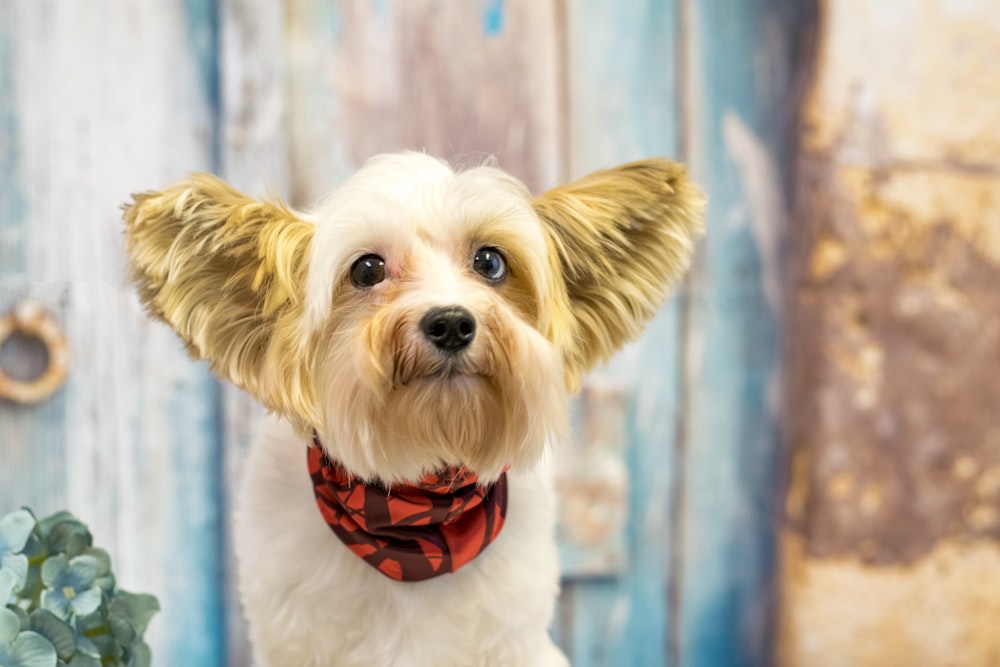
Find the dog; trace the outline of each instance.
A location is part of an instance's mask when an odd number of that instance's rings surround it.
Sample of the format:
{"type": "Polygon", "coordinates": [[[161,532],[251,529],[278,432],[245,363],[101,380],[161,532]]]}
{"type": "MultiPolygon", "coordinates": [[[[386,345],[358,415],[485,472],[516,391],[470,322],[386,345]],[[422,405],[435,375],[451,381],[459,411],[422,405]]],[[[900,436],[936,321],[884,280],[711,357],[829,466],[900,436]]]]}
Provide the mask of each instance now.
{"type": "Polygon", "coordinates": [[[148,314],[171,325],[194,357],[207,360],[216,374],[252,394],[272,413],[249,453],[234,516],[240,594],[257,663],[267,667],[392,666],[563,666],[569,662],[547,634],[559,588],[554,496],[547,453],[568,432],[568,402],[585,372],[637,336],[687,269],[701,227],[705,198],[680,165],[663,159],[647,159],[604,170],[533,197],[523,183],[490,163],[459,171],[421,152],[376,156],[308,213],[246,196],[212,175],[196,174],[165,189],[135,195],[123,209],[132,279],[148,314]]]}

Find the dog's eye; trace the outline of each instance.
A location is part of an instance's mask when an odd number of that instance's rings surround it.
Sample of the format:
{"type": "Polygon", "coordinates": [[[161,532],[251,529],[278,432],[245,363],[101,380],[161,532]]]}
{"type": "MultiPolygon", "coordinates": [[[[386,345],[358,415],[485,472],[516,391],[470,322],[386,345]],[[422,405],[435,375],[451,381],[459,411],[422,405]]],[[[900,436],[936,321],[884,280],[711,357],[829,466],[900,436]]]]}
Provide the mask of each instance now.
{"type": "Polygon", "coordinates": [[[477,250],[473,262],[473,269],[478,273],[491,282],[497,283],[503,280],[507,274],[507,266],[506,261],[502,254],[494,247],[484,247],[477,250]]]}
{"type": "Polygon", "coordinates": [[[351,268],[350,278],[352,283],[355,287],[362,288],[371,287],[383,281],[386,275],[385,262],[383,258],[374,254],[369,254],[363,256],[354,262],[351,268]]]}

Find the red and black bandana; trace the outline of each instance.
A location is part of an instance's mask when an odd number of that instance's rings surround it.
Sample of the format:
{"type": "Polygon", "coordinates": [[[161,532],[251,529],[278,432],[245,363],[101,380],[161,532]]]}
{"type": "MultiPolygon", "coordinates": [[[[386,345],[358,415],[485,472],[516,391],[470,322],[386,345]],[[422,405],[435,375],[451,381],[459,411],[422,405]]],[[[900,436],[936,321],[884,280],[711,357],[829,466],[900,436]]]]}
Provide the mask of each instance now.
{"type": "Polygon", "coordinates": [[[507,481],[505,472],[495,483],[485,487],[478,485],[476,475],[463,469],[450,469],[424,476],[414,483],[386,486],[380,483],[366,483],[356,478],[327,457],[315,435],[313,445],[308,450],[308,465],[318,508],[333,532],[353,552],[384,575],[398,581],[420,581],[457,570],[482,552],[499,534],[504,524],[507,502],[507,481]]]}

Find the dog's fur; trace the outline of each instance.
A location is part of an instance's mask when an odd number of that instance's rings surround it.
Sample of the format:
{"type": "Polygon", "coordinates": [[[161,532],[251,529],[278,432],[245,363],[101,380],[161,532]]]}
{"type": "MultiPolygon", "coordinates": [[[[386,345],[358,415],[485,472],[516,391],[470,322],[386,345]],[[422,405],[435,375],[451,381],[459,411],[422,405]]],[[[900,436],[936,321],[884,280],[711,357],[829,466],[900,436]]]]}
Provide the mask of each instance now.
{"type": "Polygon", "coordinates": [[[271,667],[327,667],[331,665],[565,665],[566,660],[547,635],[558,589],[558,560],[553,535],[554,497],[543,460],[548,446],[567,431],[567,399],[587,370],[636,336],[687,268],[694,239],[700,232],[704,198],[677,164],[654,158],[602,171],[533,198],[523,184],[496,168],[484,166],[457,173],[440,161],[416,152],[375,157],[309,214],[247,197],[210,175],[197,174],[160,192],[137,194],[125,214],[133,278],[149,313],[173,326],[194,356],[209,360],[216,373],[248,391],[274,413],[248,458],[235,523],[241,594],[259,664],[271,667]],[[314,500],[303,451],[315,428],[329,456],[360,479],[401,482],[450,466],[464,466],[488,484],[509,468],[507,522],[497,539],[472,562],[453,573],[417,583],[393,582],[351,553],[325,525],[314,500]],[[477,324],[474,341],[458,355],[445,355],[430,344],[417,325],[428,309],[459,305],[473,314],[477,324]],[[370,287],[354,287],[349,276],[353,262],[371,252],[385,258],[386,280],[370,287]],[[508,263],[508,276],[494,284],[472,270],[472,256],[482,247],[498,248],[508,263]]]}

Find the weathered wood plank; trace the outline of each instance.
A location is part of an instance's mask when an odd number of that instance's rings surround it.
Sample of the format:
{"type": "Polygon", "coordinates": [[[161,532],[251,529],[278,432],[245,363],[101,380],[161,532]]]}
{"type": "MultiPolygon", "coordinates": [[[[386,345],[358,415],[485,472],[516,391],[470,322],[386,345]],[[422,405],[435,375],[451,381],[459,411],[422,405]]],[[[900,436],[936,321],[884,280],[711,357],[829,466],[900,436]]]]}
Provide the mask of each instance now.
{"type": "MultiPolygon", "coordinates": [[[[680,380],[679,301],[673,300],[651,324],[643,338],[593,375],[596,382],[611,382],[626,388],[628,397],[626,467],[628,471],[628,523],[625,533],[626,567],[618,576],[600,581],[574,580],[566,581],[558,630],[576,666],[660,665],[666,663],[672,538],[669,526],[673,512],[675,435],[680,411],[680,380]]],[[[602,0],[571,0],[567,5],[568,162],[572,177],[632,159],[654,155],[677,156],[675,55],[675,3],[640,0],[613,2],[602,0]]]]}
{"type": "Polygon", "coordinates": [[[6,475],[17,475],[18,484],[0,486],[0,507],[29,504],[44,513],[65,505],[90,524],[98,541],[113,554],[121,586],[157,593],[165,610],[151,625],[150,638],[158,664],[213,667],[222,663],[219,469],[217,388],[203,367],[188,362],[171,332],[147,321],[125,285],[119,207],[129,193],[165,183],[191,169],[211,167],[215,81],[212,2],[160,2],[123,5],[113,2],[51,4],[15,0],[3,3],[0,112],[3,153],[3,275],[22,284],[0,294],[3,302],[18,298],[26,291],[50,307],[64,324],[74,354],[70,378],[63,393],[52,402],[29,410],[4,405],[0,414],[1,428],[18,432],[0,442],[6,475]]]}
{"type": "Polygon", "coordinates": [[[462,166],[476,164],[494,154],[503,166],[537,190],[555,184],[558,167],[556,60],[553,1],[525,1],[444,3],[431,0],[348,2],[321,2],[317,0],[286,0],[288,23],[290,164],[294,204],[305,205],[328,191],[375,153],[405,149],[425,150],[462,166]]]}
{"type": "Polygon", "coordinates": [[[691,277],[691,301],[687,334],[689,342],[685,384],[688,398],[681,518],[682,539],[676,614],[676,664],[696,667],[770,665],[774,594],[773,574],[779,481],[779,318],[781,301],[777,256],[786,216],[785,175],[779,167],[788,151],[793,115],[790,93],[800,4],[771,0],[735,3],[718,0],[682,0],[686,88],[681,91],[685,123],[685,144],[695,176],[710,195],[704,251],[691,277]]]}
{"type": "MultiPolygon", "coordinates": [[[[266,0],[221,0],[219,66],[223,75],[221,80],[220,173],[226,180],[253,196],[277,196],[286,198],[290,195],[286,60],[290,46],[286,41],[283,3],[266,0]]],[[[249,395],[227,383],[222,387],[223,449],[224,466],[222,485],[226,506],[225,579],[227,660],[230,667],[245,667],[251,664],[251,651],[236,586],[235,561],[238,555],[233,549],[231,516],[242,474],[242,465],[253,436],[254,425],[265,412],[249,395]]]]}

